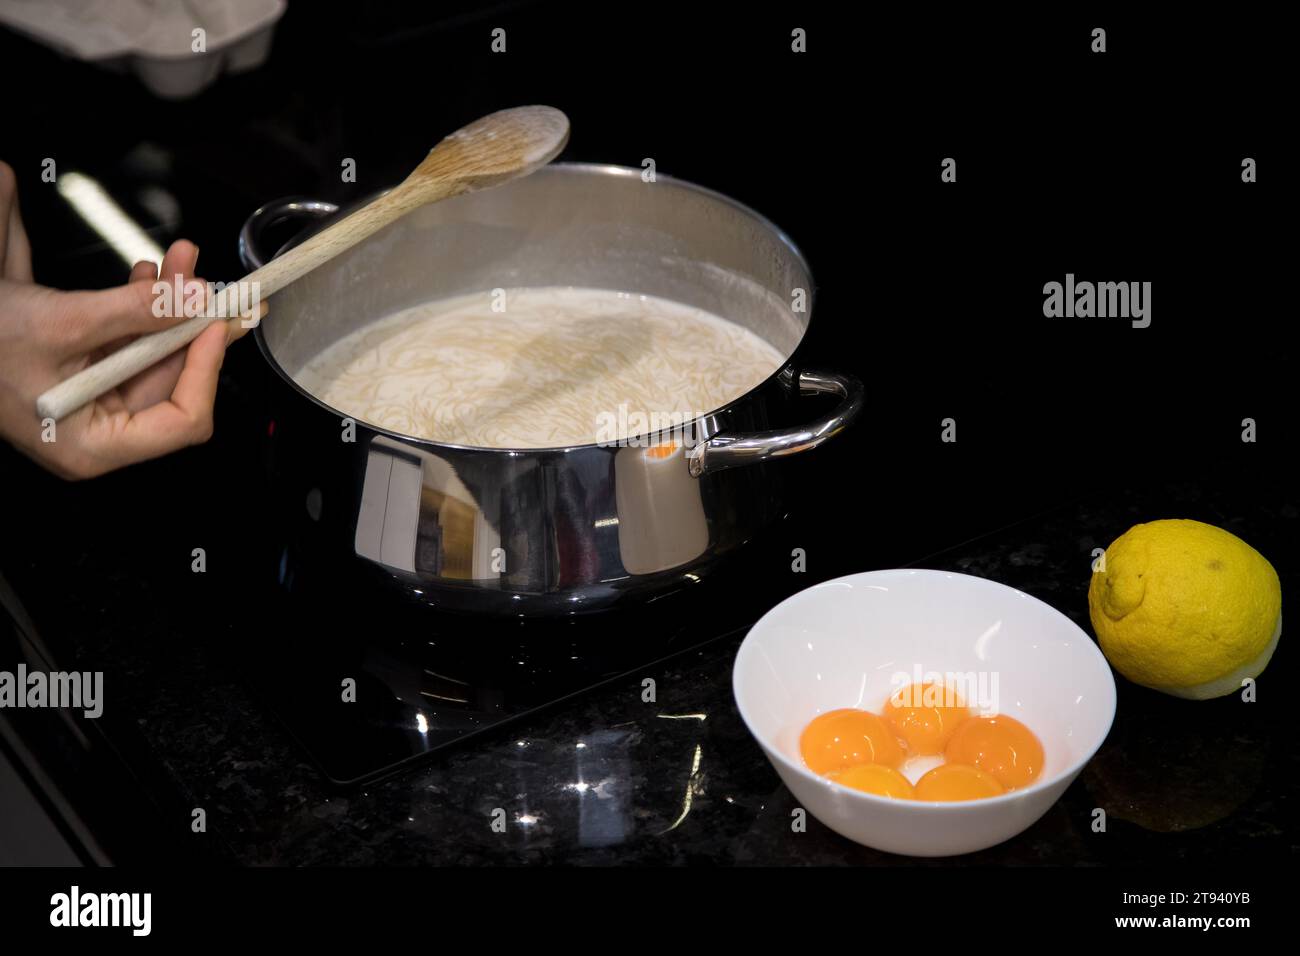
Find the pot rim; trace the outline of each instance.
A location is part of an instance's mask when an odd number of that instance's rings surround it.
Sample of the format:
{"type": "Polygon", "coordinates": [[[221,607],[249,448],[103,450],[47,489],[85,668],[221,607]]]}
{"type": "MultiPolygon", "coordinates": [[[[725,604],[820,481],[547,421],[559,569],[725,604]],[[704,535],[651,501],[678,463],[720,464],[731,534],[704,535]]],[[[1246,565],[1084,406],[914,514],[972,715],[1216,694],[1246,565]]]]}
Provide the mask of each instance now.
{"type": "MultiPolygon", "coordinates": [[[[418,437],[377,425],[329,405],[301,386],[275,358],[265,340],[261,320],[254,329],[254,338],[264,359],[282,380],[297,393],[331,415],[349,418],[376,433],[424,448],[507,454],[512,457],[527,455],[560,454],[598,448],[651,447],[653,437],[671,429],[628,436],[614,443],[595,442],[576,445],[517,448],[467,445],[418,437]]],[[[786,373],[790,360],[804,340],[813,319],[816,294],[816,283],[806,257],[787,233],[769,219],[743,203],[716,190],[676,177],[656,172],[656,183],[660,181],[698,193],[729,206],[753,219],[770,231],[790,253],[808,278],[808,321],[794,347],[770,374],[759,383],[731,401],[674,428],[699,436],[699,425],[703,420],[725,413],[766,388],[786,373]]],[[[538,170],[534,175],[554,169],[597,175],[640,177],[642,169],[620,165],[584,162],[554,162],[538,170]]],[[[276,251],[277,256],[300,240],[296,236],[276,251]]]]}

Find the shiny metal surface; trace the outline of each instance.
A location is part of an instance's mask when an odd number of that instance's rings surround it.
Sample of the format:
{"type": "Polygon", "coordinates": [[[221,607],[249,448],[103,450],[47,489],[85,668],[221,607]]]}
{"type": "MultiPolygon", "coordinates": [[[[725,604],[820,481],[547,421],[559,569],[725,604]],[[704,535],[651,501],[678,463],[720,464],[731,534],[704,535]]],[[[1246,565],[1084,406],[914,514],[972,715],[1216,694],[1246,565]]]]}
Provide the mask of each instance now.
{"type": "Polygon", "coordinates": [[[332,203],[300,197],[286,197],[264,205],[253,212],[246,220],[240,232],[238,250],[241,262],[250,272],[266,264],[263,255],[265,230],[277,223],[295,219],[312,220],[326,219],[338,212],[338,206],[332,203]]]}
{"type": "MultiPolygon", "coordinates": [[[[810,449],[845,427],[862,408],[862,387],[855,379],[824,372],[795,373],[791,358],[808,325],[810,311],[791,311],[795,289],[810,301],[811,277],[800,252],[772,223],[720,194],[665,177],[645,184],[638,170],[607,166],[554,165],[499,188],[457,197],[413,212],[277,295],[256,334],[261,349],[286,386],[277,390],[272,461],[296,561],[353,559],[360,575],[379,576],[417,602],[461,610],[528,615],[582,612],[688,585],[781,516],[780,474],[765,460],[810,449]],[[765,384],[680,430],[644,435],[620,445],[518,450],[469,448],[417,439],[351,420],[298,386],[291,374],[329,344],[366,322],[425,301],[475,291],[533,285],[574,285],[653,294],[697,306],[751,328],[787,357],[765,384]],[[807,425],[797,423],[798,395],[828,391],[845,397],[836,411],[807,425]]],[[[279,214],[317,215],[303,200],[265,205],[253,219],[279,214]]]]}
{"type": "Polygon", "coordinates": [[[750,434],[719,434],[693,447],[686,455],[691,476],[698,477],[724,469],[811,450],[838,433],[860,414],[865,398],[865,391],[860,381],[854,377],[831,372],[804,370],[798,376],[800,394],[834,393],[845,399],[829,414],[804,426],[750,434]]]}

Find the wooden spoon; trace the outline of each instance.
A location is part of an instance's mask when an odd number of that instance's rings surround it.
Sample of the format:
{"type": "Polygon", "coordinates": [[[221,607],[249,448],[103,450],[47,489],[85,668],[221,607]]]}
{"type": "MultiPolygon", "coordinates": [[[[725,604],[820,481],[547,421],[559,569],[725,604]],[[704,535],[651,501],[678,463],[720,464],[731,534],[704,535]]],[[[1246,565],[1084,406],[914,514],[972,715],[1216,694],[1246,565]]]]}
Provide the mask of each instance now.
{"type": "Polygon", "coordinates": [[[569,132],[568,118],[560,111],[544,105],[505,109],[482,118],[445,137],[400,185],[222,290],[212,297],[206,313],[186,320],[169,329],[141,337],[40,395],[37,401],[37,415],[57,421],[186,345],[213,322],[240,315],[240,286],[246,286],[242,300],[247,304],[252,288],[258,300],[271,295],[415,208],[469,191],[490,187],[528,174],[549,162],[565,147],[569,132]]]}

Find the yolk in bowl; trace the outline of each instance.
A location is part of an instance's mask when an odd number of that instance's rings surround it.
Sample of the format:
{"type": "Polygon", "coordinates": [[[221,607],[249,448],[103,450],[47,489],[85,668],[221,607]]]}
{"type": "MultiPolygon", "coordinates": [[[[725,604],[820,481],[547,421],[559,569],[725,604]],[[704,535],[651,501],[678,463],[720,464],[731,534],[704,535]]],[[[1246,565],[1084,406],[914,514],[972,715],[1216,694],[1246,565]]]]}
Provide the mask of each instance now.
{"type": "Polygon", "coordinates": [[[915,789],[915,798],[919,800],[948,802],[974,800],[997,796],[1005,792],[1000,783],[991,775],[973,766],[955,763],[945,763],[929,771],[918,780],[915,789]]]}
{"type": "Polygon", "coordinates": [[[959,724],[970,716],[970,711],[960,700],[953,689],[937,683],[913,684],[898,689],[887,701],[883,710],[883,719],[906,744],[909,753],[915,755],[934,755],[943,753],[948,741],[959,724]]]}
{"type": "Polygon", "coordinates": [[[914,789],[910,781],[897,770],[880,764],[861,764],[828,775],[830,779],[844,786],[875,795],[899,799],[913,799],[914,789]]]}
{"type": "Polygon", "coordinates": [[[1004,715],[972,717],[960,723],[945,748],[945,759],[951,763],[971,765],[989,774],[1008,790],[1028,785],[1040,774],[1044,761],[1044,750],[1036,736],[1023,723],[1004,715]]]}
{"type": "Polygon", "coordinates": [[[880,717],[863,710],[847,708],[830,711],[817,717],[807,725],[800,738],[800,751],[807,766],[815,773],[822,775],[861,764],[876,763],[895,768],[903,762],[903,751],[893,732],[880,717]]]}

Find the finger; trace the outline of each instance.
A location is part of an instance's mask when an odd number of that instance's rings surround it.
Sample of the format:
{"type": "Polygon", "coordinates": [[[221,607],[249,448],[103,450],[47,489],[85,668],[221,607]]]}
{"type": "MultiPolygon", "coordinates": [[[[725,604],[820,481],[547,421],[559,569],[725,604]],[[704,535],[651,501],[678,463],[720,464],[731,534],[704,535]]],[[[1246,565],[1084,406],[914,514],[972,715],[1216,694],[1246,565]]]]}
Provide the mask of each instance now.
{"type": "Polygon", "coordinates": [[[3,276],[13,281],[29,283],[33,281],[30,244],[23,225],[16,196],[10,210],[7,232],[7,250],[1,257],[4,263],[3,276]]]}
{"type": "Polygon", "coordinates": [[[219,373],[225,357],[225,334],[220,325],[207,328],[187,349],[186,361],[169,401],[193,419],[206,419],[210,431],[213,407],[219,380],[219,373]]]}
{"type": "Polygon", "coordinates": [[[131,270],[128,279],[128,283],[135,282],[149,281],[151,283],[157,279],[158,275],[158,267],[152,262],[148,260],[142,260],[135,263],[131,270]]]}
{"type": "Polygon", "coordinates": [[[199,250],[197,246],[188,240],[181,239],[172,243],[164,255],[159,274],[162,279],[170,282],[177,274],[186,277],[193,276],[196,269],[199,250]]]}
{"type": "Polygon", "coordinates": [[[0,230],[0,275],[8,276],[8,268],[9,224],[13,209],[16,204],[16,177],[11,167],[0,160],[0,223],[4,228],[0,230]]]}
{"type": "Polygon", "coordinates": [[[191,343],[185,353],[185,362],[169,399],[157,403],[131,416],[119,433],[109,433],[97,440],[95,452],[101,459],[111,461],[113,467],[150,459],[209,439],[213,426],[213,409],[221,365],[224,357],[225,332],[218,324],[207,329],[191,343]]]}
{"type": "Polygon", "coordinates": [[[266,315],[268,311],[268,304],[266,300],[261,300],[251,316],[243,316],[230,319],[225,322],[228,330],[227,341],[228,345],[241,338],[253,329],[266,315]],[[251,324],[245,326],[246,321],[251,324]]]}

